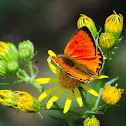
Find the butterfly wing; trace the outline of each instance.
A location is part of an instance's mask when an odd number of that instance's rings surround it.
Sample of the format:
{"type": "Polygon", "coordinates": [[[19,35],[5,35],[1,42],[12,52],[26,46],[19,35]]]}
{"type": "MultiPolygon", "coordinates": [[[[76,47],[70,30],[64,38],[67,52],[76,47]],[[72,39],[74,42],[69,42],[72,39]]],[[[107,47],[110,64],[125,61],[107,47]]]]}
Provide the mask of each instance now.
{"type": "Polygon", "coordinates": [[[101,69],[103,65],[103,57],[102,53],[99,48],[98,46],[97,48],[93,37],[91,33],[87,27],[85,26],[83,27],[77,31],[68,43],[64,51],[65,56],[59,55],[59,58],[55,57],[52,58],[68,73],[72,76],[80,80],[85,81],[93,80],[94,78],[98,76],[101,69]]]}
{"type": "Polygon", "coordinates": [[[68,43],[64,51],[64,54],[72,58],[79,59],[87,59],[94,58],[96,55],[96,45],[93,37],[91,33],[87,27],[85,26],[83,27],[77,31],[68,43]]]}
{"type": "Polygon", "coordinates": [[[78,59],[77,62],[84,65],[85,66],[91,71],[95,74],[94,75],[98,76],[100,74],[100,70],[102,69],[104,62],[103,54],[102,53],[100,49],[100,48],[97,47],[96,55],[95,58],[85,59],[78,59]]]}

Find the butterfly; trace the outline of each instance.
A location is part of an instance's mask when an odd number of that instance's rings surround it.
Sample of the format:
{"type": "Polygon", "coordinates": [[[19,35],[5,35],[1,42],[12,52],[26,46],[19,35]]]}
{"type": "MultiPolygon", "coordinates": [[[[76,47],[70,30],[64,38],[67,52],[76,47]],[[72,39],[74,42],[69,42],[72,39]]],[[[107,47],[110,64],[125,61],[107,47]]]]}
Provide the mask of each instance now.
{"type": "Polygon", "coordinates": [[[56,56],[51,57],[58,63],[61,68],[67,72],[70,76],[75,78],[81,81],[85,81],[84,82],[93,80],[98,77],[103,66],[104,62],[103,54],[102,53],[100,49],[96,44],[91,32],[90,31],[85,25],[84,27],[80,28],[73,36],[66,46],[64,50],[64,54],[61,54],[56,57],[56,56]]]}

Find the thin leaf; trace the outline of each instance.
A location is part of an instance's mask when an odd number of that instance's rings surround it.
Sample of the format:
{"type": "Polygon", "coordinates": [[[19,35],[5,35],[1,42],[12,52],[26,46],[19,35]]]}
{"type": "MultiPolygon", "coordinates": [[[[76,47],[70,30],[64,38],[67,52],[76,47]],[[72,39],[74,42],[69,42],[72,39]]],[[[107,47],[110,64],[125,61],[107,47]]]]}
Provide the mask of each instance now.
{"type": "Polygon", "coordinates": [[[22,80],[16,80],[18,81],[14,81],[9,83],[0,83],[0,85],[8,85],[18,83],[25,82],[22,80]]]}

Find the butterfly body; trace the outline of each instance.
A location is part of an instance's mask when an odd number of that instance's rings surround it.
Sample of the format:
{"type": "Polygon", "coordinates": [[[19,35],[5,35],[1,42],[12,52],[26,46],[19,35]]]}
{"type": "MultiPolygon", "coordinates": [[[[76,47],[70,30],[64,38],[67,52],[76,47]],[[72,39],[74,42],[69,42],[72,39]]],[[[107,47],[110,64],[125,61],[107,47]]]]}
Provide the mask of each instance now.
{"type": "Polygon", "coordinates": [[[63,69],[72,77],[73,77],[82,81],[87,81],[94,80],[94,78],[98,77],[103,65],[104,61],[102,53],[99,47],[96,46],[95,41],[89,29],[85,26],[84,27],[78,30],[71,39],[68,43],[64,51],[64,54],[58,55],[58,57],[53,57],[53,58],[61,67],[63,69]]]}

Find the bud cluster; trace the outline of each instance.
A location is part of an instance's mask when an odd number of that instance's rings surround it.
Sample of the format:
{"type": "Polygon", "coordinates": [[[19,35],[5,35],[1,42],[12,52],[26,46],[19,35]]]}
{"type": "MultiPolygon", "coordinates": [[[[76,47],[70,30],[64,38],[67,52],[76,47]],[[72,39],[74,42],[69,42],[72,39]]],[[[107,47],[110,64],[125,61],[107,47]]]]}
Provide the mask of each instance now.
{"type": "Polygon", "coordinates": [[[114,50],[115,45],[119,40],[121,32],[122,32],[123,26],[123,17],[120,13],[119,16],[114,10],[113,12],[115,13],[106,18],[106,20],[104,26],[104,33],[102,33],[99,39],[99,44],[104,53],[108,53],[107,54],[111,52],[112,52],[113,48],[114,50]]]}
{"type": "Polygon", "coordinates": [[[32,57],[33,59],[34,53],[34,47],[32,43],[32,42],[29,41],[29,40],[25,40],[27,41],[24,41],[20,43],[19,42],[18,51],[15,45],[9,42],[4,42],[0,41],[0,76],[6,76],[10,74],[15,75],[18,71],[20,67],[20,65],[18,59],[18,58],[24,61],[29,61],[32,57]]]}
{"type": "MultiPolygon", "coordinates": [[[[104,33],[101,33],[100,37],[99,38],[99,45],[104,53],[107,54],[113,51],[114,48],[116,43],[119,41],[120,35],[122,31],[123,27],[123,17],[120,13],[119,16],[114,10],[113,12],[115,13],[106,18],[106,20],[104,26],[104,33]]],[[[98,33],[94,22],[92,19],[87,16],[83,14],[82,13],[77,22],[78,29],[79,29],[84,26],[87,26],[90,30],[91,31],[93,36],[95,37],[93,38],[97,38],[98,37],[98,33]]]]}

